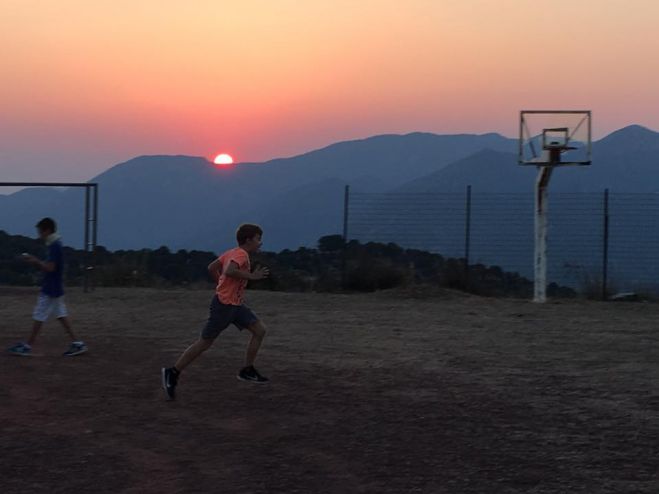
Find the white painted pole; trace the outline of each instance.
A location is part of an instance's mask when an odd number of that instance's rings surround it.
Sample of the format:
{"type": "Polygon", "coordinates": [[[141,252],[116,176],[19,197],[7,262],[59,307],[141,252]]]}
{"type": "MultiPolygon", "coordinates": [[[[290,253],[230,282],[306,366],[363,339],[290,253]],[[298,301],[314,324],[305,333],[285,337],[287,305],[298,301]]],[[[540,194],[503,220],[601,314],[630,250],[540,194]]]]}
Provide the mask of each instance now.
{"type": "Polygon", "coordinates": [[[535,241],[534,264],[534,295],[533,302],[542,303],[546,302],[547,270],[547,220],[548,198],[547,190],[552,171],[552,167],[540,167],[536,183],[535,206],[535,241]]]}

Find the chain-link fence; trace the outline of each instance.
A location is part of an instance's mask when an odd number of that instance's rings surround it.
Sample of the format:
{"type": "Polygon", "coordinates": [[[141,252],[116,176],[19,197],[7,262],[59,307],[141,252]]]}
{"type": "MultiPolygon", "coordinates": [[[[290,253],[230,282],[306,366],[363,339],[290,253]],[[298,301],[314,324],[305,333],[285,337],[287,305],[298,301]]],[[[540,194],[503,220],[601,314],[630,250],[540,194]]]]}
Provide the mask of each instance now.
{"type": "MultiPolygon", "coordinates": [[[[532,194],[494,193],[475,192],[468,186],[464,193],[405,194],[401,193],[362,193],[346,190],[346,210],[344,230],[349,241],[395,243],[405,248],[413,248],[438,253],[446,257],[465,259],[469,265],[480,264],[500,267],[531,279],[533,275],[534,221],[534,198],[532,194]]],[[[659,194],[620,194],[603,191],[599,193],[557,193],[549,195],[548,264],[548,282],[570,287],[591,295],[627,291],[659,293],[659,264],[654,260],[659,248],[659,194]]]]}

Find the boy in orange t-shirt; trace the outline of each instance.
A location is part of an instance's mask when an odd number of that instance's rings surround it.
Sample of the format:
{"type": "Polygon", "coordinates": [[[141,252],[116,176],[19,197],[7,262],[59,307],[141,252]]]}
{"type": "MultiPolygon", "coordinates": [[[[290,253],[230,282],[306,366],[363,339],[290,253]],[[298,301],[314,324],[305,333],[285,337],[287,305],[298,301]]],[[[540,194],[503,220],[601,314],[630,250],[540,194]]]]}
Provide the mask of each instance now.
{"type": "Polygon", "coordinates": [[[226,252],[207,267],[217,282],[216,292],[211,301],[209,318],[198,340],[185,350],[173,367],[162,368],[162,385],[169,400],[175,399],[175,391],[179,375],[186,367],[211,346],[220,333],[232,323],[240,329],[247,329],[251,334],[246,354],[245,366],[238,374],[238,379],[261,384],[266,384],[269,380],[258,373],[253,365],[266,332],[265,326],[249,307],[243,303],[243,292],[249,280],[259,280],[267,277],[269,273],[267,268],[259,268],[251,273],[249,254],[258,251],[262,244],[262,230],[258,225],[244,224],[239,227],[236,235],[239,246],[226,252]]]}

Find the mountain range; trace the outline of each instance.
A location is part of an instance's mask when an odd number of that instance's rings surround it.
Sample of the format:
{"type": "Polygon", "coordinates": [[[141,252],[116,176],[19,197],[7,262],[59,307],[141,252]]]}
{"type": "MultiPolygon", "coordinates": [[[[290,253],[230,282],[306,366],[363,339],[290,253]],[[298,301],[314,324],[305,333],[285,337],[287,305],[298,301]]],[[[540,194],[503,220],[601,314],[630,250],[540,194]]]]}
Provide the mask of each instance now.
{"type": "MultiPolygon", "coordinates": [[[[492,133],[481,135],[439,135],[427,133],[414,133],[405,135],[385,135],[338,143],[302,155],[259,163],[245,163],[219,168],[203,158],[184,156],[141,156],[115,166],[89,181],[99,183],[99,243],[113,250],[166,246],[174,250],[182,248],[218,251],[232,245],[235,228],[242,222],[257,222],[265,228],[264,248],[271,250],[313,245],[320,236],[342,232],[344,186],[349,184],[354,191],[422,193],[462,192],[470,184],[474,191],[532,193],[536,170],[516,165],[516,140],[492,133]]],[[[565,192],[598,192],[606,188],[621,192],[659,192],[659,133],[634,125],[619,130],[593,143],[593,166],[557,170],[552,179],[551,190],[565,192]]],[[[0,195],[0,228],[10,233],[34,235],[33,225],[40,217],[48,215],[57,219],[67,243],[77,246],[82,245],[83,195],[82,190],[30,188],[8,195],[0,195]]]]}

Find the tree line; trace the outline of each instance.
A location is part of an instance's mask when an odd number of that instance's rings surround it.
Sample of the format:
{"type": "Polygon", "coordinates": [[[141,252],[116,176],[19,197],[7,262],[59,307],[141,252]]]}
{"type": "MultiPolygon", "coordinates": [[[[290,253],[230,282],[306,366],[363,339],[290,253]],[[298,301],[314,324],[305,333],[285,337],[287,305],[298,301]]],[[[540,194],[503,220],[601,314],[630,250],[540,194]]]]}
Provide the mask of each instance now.
{"type": "MultiPolygon", "coordinates": [[[[487,296],[531,297],[533,282],[515,272],[507,272],[499,267],[476,264],[466,267],[463,259],[445,257],[439,254],[415,249],[406,249],[392,243],[361,243],[355,240],[345,243],[340,234],[321,237],[315,248],[300,247],[296,250],[287,249],[280,252],[260,252],[252,257],[253,268],[259,265],[267,266],[272,274],[268,279],[250,283],[252,289],[310,292],[366,292],[412,285],[429,285],[457,289],[487,296]]],[[[93,278],[95,286],[136,287],[211,287],[212,282],[207,271],[208,264],[217,257],[217,253],[194,250],[179,250],[174,252],[167,248],[111,251],[98,246],[92,259],[86,259],[84,251],[65,246],[65,283],[71,286],[81,285],[86,265],[93,265],[93,278]]],[[[0,231],[0,285],[37,285],[41,276],[22,262],[19,257],[22,251],[45,257],[45,246],[37,240],[0,231]]],[[[573,290],[553,284],[549,286],[550,295],[570,297],[577,295],[573,290]]]]}

